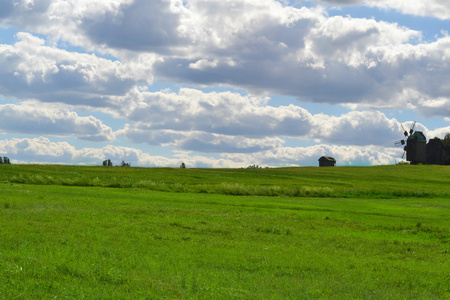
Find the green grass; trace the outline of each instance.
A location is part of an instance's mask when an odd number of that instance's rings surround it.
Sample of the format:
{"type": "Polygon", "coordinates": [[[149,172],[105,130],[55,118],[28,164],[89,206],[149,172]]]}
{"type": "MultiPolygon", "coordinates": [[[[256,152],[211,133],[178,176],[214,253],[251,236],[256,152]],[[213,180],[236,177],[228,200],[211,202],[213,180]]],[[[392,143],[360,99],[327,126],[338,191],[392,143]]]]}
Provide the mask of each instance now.
{"type": "Polygon", "coordinates": [[[330,168],[286,168],[264,169],[198,169],[146,168],[93,167],[23,165],[4,165],[0,177],[0,182],[45,185],[82,186],[90,186],[124,188],[137,188],[161,191],[223,194],[232,195],[262,196],[323,197],[375,197],[379,198],[406,197],[450,197],[450,175],[449,168],[445,166],[408,166],[352,167],[330,168]]]}
{"type": "Polygon", "coordinates": [[[164,169],[13,165],[0,167],[0,299],[162,299],[402,299],[450,299],[450,168],[434,166],[396,166],[357,168],[290,168],[250,170],[244,169],[164,169]]]}

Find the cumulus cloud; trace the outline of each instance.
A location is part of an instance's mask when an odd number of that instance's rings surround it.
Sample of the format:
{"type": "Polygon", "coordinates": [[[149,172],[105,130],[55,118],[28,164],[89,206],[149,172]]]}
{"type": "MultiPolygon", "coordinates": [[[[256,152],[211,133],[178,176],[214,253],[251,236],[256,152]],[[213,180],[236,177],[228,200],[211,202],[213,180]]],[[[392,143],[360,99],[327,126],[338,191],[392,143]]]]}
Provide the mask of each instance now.
{"type": "Polygon", "coordinates": [[[130,141],[136,143],[147,143],[152,145],[167,146],[172,146],[182,150],[186,150],[209,153],[232,153],[239,152],[243,153],[250,152],[255,152],[272,148],[283,143],[281,139],[277,137],[248,138],[241,136],[235,136],[223,135],[205,132],[193,131],[154,130],[127,125],[123,131],[117,133],[124,135],[130,141]]]}
{"type": "Polygon", "coordinates": [[[246,96],[230,92],[215,92],[205,93],[199,90],[183,88],[177,93],[167,92],[141,92],[134,90],[127,96],[135,101],[125,110],[126,118],[137,123],[139,128],[156,129],[163,129],[181,131],[203,131],[217,134],[252,137],[259,137],[280,135],[291,136],[301,136],[310,130],[311,114],[304,109],[294,105],[278,107],[277,108],[267,105],[268,98],[264,97],[246,96]]]}
{"type": "Polygon", "coordinates": [[[363,1],[361,0],[319,0],[316,2],[320,2],[322,3],[335,5],[342,6],[351,5],[355,5],[362,4],[363,1]]]}
{"type": "Polygon", "coordinates": [[[51,107],[36,103],[33,105],[14,105],[10,104],[4,105],[0,105],[0,132],[7,133],[12,133],[61,136],[73,136],[85,140],[100,142],[110,142],[115,140],[115,136],[111,128],[105,125],[99,120],[91,116],[87,117],[81,117],[75,112],[71,112],[65,109],[55,109],[51,107]]]}
{"type": "Polygon", "coordinates": [[[174,158],[170,158],[162,156],[156,156],[143,152],[142,150],[129,147],[122,147],[109,145],[102,148],[85,148],[77,149],[66,142],[53,142],[44,137],[29,139],[30,138],[18,139],[0,140],[0,155],[9,157],[13,163],[53,163],[58,164],[101,165],[103,160],[107,159],[111,159],[113,163],[118,165],[122,160],[134,166],[157,167],[178,167],[182,161],[189,167],[212,167],[216,168],[235,167],[241,167],[242,165],[230,160],[204,156],[191,156],[187,153],[179,154],[174,158]]]}
{"type": "Polygon", "coordinates": [[[405,2],[401,0],[365,0],[364,4],[371,6],[382,8],[391,9],[395,9],[405,14],[427,17],[432,17],[441,19],[446,20],[450,19],[450,9],[448,1],[436,0],[414,0],[405,2]]]}
{"type": "Polygon", "coordinates": [[[388,146],[392,146],[394,141],[401,138],[401,127],[399,122],[395,119],[389,119],[382,113],[378,111],[355,111],[339,116],[333,116],[322,114],[314,115],[314,126],[311,132],[310,137],[323,143],[341,145],[356,145],[363,146],[367,145],[388,146]]]}
{"type": "Polygon", "coordinates": [[[0,154],[7,155],[14,161],[25,162],[75,164],[101,164],[103,160],[108,158],[118,162],[122,160],[135,163],[139,162],[151,164],[152,160],[148,154],[144,154],[141,150],[125,147],[108,146],[101,148],[83,148],[79,150],[66,142],[53,142],[44,137],[30,139],[26,138],[20,139],[0,140],[0,154]],[[15,159],[16,156],[20,159],[15,159]]]}
{"type": "Polygon", "coordinates": [[[74,52],[70,52],[46,45],[45,41],[28,33],[21,32],[17,34],[18,41],[13,45],[0,45],[0,91],[2,95],[22,99],[32,98],[45,102],[63,102],[76,105],[87,105],[95,107],[112,105],[106,101],[108,95],[123,95],[138,82],[147,80],[151,81],[151,76],[145,75],[143,70],[150,68],[145,63],[133,69],[133,64],[129,65],[105,59],[92,55],[74,52]]]}
{"type": "Polygon", "coordinates": [[[437,0],[412,0],[408,1],[396,0],[317,0],[316,2],[327,5],[336,6],[365,6],[376,7],[382,9],[392,9],[397,10],[404,14],[426,17],[432,17],[445,20],[450,19],[450,8],[447,1],[437,0]]]}
{"type": "Polygon", "coordinates": [[[135,51],[166,52],[171,48],[186,42],[179,35],[177,29],[180,25],[180,13],[183,9],[183,5],[181,1],[156,0],[151,1],[143,0],[122,2],[119,7],[113,10],[109,10],[101,14],[100,19],[98,14],[84,15],[80,18],[80,28],[95,44],[104,44],[110,47],[122,49],[131,49],[135,51]]]}
{"type": "Polygon", "coordinates": [[[46,18],[46,14],[48,9],[52,2],[51,0],[38,0],[34,1],[24,0],[19,0],[15,1],[9,0],[0,2],[0,25],[9,26],[17,24],[21,24],[26,27],[42,24],[46,18]]]}
{"type": "Polygon", "coordinates": [[[237,93],[225,92],[216,92],[206,93],[198,90],[183,88],[178,93],[168,92],[143,92],[136,90],[126,97],[137,100],[123,112],[127,119],[134,122],[118,132],[137,144],[143,142],[155,145],[170,145],[182,149],[209,152],[255,152],[278,147],[283,143],[281,137],[300,139],[312,139],[322,143],[345,145],[370,145],[389,146],[401,136],[400,123],[395,119],[388,119],[384,113],[376,111],[355,111],[339,116],[320,114],[313,115],[301,107],[293,105],[274,107],[269,105],[271,99],[266,97],[244,96],[237,93]]]}
{"type": "Polygon", "coordinates": [[[441,139],[444,139],[446,135],[446,134],[450,134],[450,126],[446,126],[448,127],[439,128],[432,130],[428,130],[428,128],[425,132],[426,137],[429,139],[431,139],[437,137],[441,139]]]}
{"type": "MultiPolygon", "coordinates": [[[[355,108],[398,108],[407,106],[428,116],[447,113],[443,108],[448,107],[448,88],[445,79],[449,74],[448,36],[431,43],[420,43],[421,33],[395,24],[375,20],[337,16],[329,17],[323,8],[298,8],[272,0],[257,1],[181,0],[136,1],[122,0],[94,2],[88,1],[37,0],[33,1],[18,1],[14,7],[6,3],[2,23],[36,31],[57,39],[68,41],[72,44],[114,55],[121,60],[114,62],[89,55],[68,52],[45,46],[42,40],[25,34],[18,35],[20,40],[15,46],[2,46],[0,54],[3,70],[4,94],[16,97],[29,97],[45,89],[49,92],[39,98],[51,101],[57,97],[66,101],[77,101],[99,106],[112,105],[102,96],[124,94],[140,82],[152,83],[153,77],[198,85],[229,85],[260,93],[268,92],[294,96],[303,101],[340,104],[353,104],[355,108]],[[27,17],[22,23],[17,21],[18,16],[27,17]],[[56,88],[64,84],[68,87],[62,91],[56,88]],[[429,108],[423,101],[435,103],[429,108]],[[26,58],[27,63],[18,64],[26,58]]],[[[438,11],[446,11],[438,1],[427,2],[418,0],[416,6],[400,1],[363,1],[363,5],[422,7],[438,11]]],[[[356,1],[345,1],[347,6],[356,1]]]]}
{"type": "MultiPolygon", "coordinates": [[[[203,19],[200,28],[206,28],[210,31],[217,30],[216,34],[220,39],[203,39],[207,47],[197,46],[195,56],[170,56],[156,64],[155,71],[158,76],[193,84],[227,84],[245,88],[256,92],[271,91],[275,93],[295,96],[304,101],[332,103],[352,103],[367,107],[399,108],[408,105],[420,112],[420,108],[414,100],[406,97],[413,93],[420,94],[427,99],[446,99],[448,92],[443,81],[448,70],[444,67],[449,57],[446,53],[447,37],[442,38],[431,44],[420,44],[421,33],[393,24],[366,19],[359,19],[337,16],[328,18],[322,10],[283,8],[272,10],[278,13],[254,14],[244,10],[236,10],[242,13],[236,25],[220,24],[222,9],[215,13],[209,11],[203,19]],[[222,28],[233,29],[233,33],[222,32],[222,28]],[[216,25],[207,23],[209,18],[215,21],[216,25]],[[219,23],[216,17],[219,13],[219,23]]],[[[269,10],[269,5],[259,5],[269,10]]],[[[192,6],[190,10],[200,9],[192,6]]],[[[437,110],[429,113],[440,113],[437,110]]]]}
{"type": "Polygon", "coordinates": [[[330,144],[363,146],[372,145],[389,147],[397,140],[402,138],[401,125],[396,119],[387,117],[384,113],[377,111],[354,111],[342,115],[312,114],[300,107],[294,105],[274,107],[270,105],[270,97],[258,97],[229,92],[214,92],[206,93],[195,89],[181,88],[178,93],[170,92],[151,92],[135,90],[128,95],[130,105],[121,113],[123,118],[133,122],[116,132],[134,143],[147,143],[153,145],[170,146],[180,149],[202,152],[251,153],[277,148],[284,144],[283,138],[303,140],[313,140],[319,143],[330,144]]]}
{"type": "Polygon", "coordinates": [[[401,157],[402,150],[391,148],[374,147],[342,146],[335,146],[321,144],[308,147],[278,147],[274,149],[250,154],[224,154],[224,158],[243,164],[248,163],[253,164],[273,166],[317,166],[319,158],[324,155],[334,157],[337,161],[337,165],[343,166],[352,165],[383,165],[392,164],[401,157]]]}
{"type": "Polygon", "coordinates": [[[281,144],[283,141],[277,135],[294,136],[301,136],[309,132],[311,115],[305,110],[297,106],[280,107],[276,108],[267,105],[268,98],[262,97],[246,96],[230,92],[218,92],[205,93],[198,90],[183,88],[178,93],[168,92],[150,92],[135,90],[128,95],[131,103],[123,113],[123,117],[134,122],[118,132],[134,143],[146,143],[154,145],[173,146],[180,149],[204,152],[254,152],[268,149],[281,144]]]}
{"type": "Polygon", "coordinates": [[[52,142],[47,138],[42,137],[31,139],[20,139],[0,140],[0,155],[7,155],[14,163],[21,162],[75,164],[83,164],[100,165],[104,159],[111,159],[114,163],[118,164],[123,160],[130,163],[134,166],[159,166],[178,167],[182,161],[190,167],[245,167],[251,164],[257,164],[263,166],[316,166],[318,158],[323,155],[330,155],[335,157],[340,165],[368,165],[390,164],[394,162],[396,158],[401,156],[401,151],[397,149],[385,149],[370,147],[353,147],[320,145],[296,148],[288,147],[278,147],[274,149],[255,153],[224,154],[219,159],[211,157],[196,155],[192,156],[188,153],[181,153],[175,158],[170,158],[150,155],[138,149],[128,147],[108,146],[101,148],[86,148],[78,149],[65,142],[52,142]]]}
{"type": "Polygon", "coordinates": [[[18,161],[14,158],[18,157],[20,162],[25,162],[29,163],[31,162],[54,163],[72,163],[76,150],[73,146],[66,142],[51,142],[48,138],[40,137],[41,138],[27,139],[29,138],[20,139],[0,140],[0,154],[8,156],[13,162],[18,161]]]}

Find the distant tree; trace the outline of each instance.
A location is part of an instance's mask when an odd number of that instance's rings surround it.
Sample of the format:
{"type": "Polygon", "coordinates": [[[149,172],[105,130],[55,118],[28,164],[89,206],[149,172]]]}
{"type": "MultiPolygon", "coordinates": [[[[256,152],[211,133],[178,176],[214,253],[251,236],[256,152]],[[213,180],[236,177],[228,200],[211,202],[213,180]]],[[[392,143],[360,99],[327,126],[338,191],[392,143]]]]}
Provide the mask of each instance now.
{"type": "Polygon", "coordinates": [[[0,164],[3,164],[3,160],[1,156],[0,159],[0,164]]]}
{"type": "Polygon", "coordinates": [[[126,163],[123,161],[122,161],[120,166],[123,167],[131,167],[131,163],[126,163]]]}
{"type": "Polygon", "coordinates": [[[3,157],[3,161],[0,156],[0,164],[11,164],[9,158],[7,157],[3,157]]]}
{"type": "Polygon", "coordinates": [[[450,133],[446,133],[444,139],[444,147],[446,148],[450,148],[450,133]]]}
{"type": "Polygon", "coordinates": [[[180,168],[186,168],[186,166],[184,162],[182,162],[180,166],[180,168]]]}
{"type": "Polygon", "coordinates": [[[111,160],[109,159],[103,161],[103,166],[108,166],[109,167],[113,166],[111,160]]]}
{"type": "Polygon", "coordinates": [[[105,160],[103,162],[103,166],[108,166],[109,167],[113,166],[113,165],[110,159],[105,160]]]}
{"type": "Polygon", "coordinates": [[[446,152],[445,164],[448,165],[450,165],[450,133],[446,133],[444,140],[444,148],[446,152]]]}
{"type": "Polygon", "coordinates": [[[250,165],[246,168],[249,169],[255,169],[262,168],[262,165],[261,167],[258,165],[250,165]]]}

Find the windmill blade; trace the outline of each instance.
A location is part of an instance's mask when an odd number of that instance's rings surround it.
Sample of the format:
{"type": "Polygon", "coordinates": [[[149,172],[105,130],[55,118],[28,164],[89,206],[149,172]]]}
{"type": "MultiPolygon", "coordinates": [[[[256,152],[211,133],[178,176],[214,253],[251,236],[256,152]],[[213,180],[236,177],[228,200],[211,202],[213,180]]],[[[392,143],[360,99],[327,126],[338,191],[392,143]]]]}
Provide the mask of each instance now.
{"type": "Polygon", "coordinates": [[[404,136],[407,137],[408,137],[408,132],[404,129],[403,125],[401,125],[403,132],[404,136]]]}
{"type": "Polygon", "coordinates": [[[395,144],[395,146],[405,145],[406,141],[405,143],[405,140],[400,140],[398,141],[397,141],[393,144],[395,144]]]}
{"type": "Polygon", "coordinates": [[[405,150],[402,155],[402,159],[404,159],[406,152],[406,150],[405,150]]]}
{"type": "Polygon", "coordinates": [[[416,123],[416,122],[415,120],[410,130],[410,135],[412,135],[413,134],[416,123]]]}

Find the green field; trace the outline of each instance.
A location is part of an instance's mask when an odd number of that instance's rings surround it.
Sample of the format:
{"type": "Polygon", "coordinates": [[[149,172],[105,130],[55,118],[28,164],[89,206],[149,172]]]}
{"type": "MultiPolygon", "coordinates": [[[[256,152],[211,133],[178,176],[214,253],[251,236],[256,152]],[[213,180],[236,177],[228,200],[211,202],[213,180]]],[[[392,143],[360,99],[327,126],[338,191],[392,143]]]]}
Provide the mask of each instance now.
{"type": "Polygon", "coordinates": [[[450,299],[450,166],[391,166],[369,167],[244,169],[194,169],[0,165],[0,299],[290,299],[450,299]]]}

